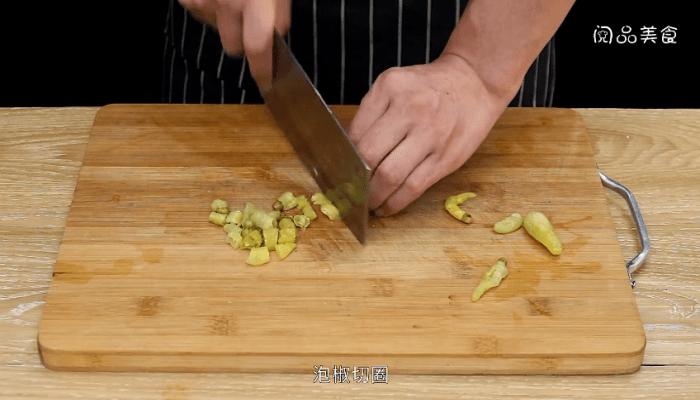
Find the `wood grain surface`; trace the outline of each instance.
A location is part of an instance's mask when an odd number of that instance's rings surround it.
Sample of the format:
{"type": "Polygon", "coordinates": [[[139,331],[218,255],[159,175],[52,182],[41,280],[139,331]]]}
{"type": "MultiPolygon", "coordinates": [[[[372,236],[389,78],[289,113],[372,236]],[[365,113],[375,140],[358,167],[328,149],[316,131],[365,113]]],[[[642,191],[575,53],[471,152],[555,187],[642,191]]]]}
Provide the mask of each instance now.
{"type": "MultiPolygon", "coordinates": [[[[637,274],[638,287],[634,290],[647,336],[643,370],[633,375],[564,377],[538,376],[391,376],[389,385],[313,385],[311,374],[219,374],[59,373],[43,369],[37,354],[36,342],[37,326],[85,145],[96,110],[91,108],[62,109],[0,109],[0,310],[0,398],[186,399],[203,398],[309,398],[403,398],[410,395],[437,398],[474,397],[511,397],[545,399],[580,398],[696,399],[700,394],[700,384],[690,377],[700,374],[700,333],[697,308],[700,277],[694,264],[700,255],[700,110],[580,110],[593,139],[596,160],[601,168],[633,189],[643,209],[653,244],[652,258],[637,274]]],[[[608,193],[608,202],[625,258],[637,251],[636,238],[623,201],[608,193]]]]}
{"type": "MultiPolygon", "coordinates": [[[[230,198],[232,208],[242,208],[246,200],[268,206],[283,190],[310,194],[318,189],[264,106],[136,106],[116,105],[103,108],[97,115],[79,177],[39,331],[39,348],[46,365],[52,369],[111,371],[185,371],[306,372],[315,365],[386,366],[394,373],[458,374],[463,373],[628,373],[640,368],[646,341],[595,165],[588,136],[581,119],[571,110],[543,109],[510,109],[504,114],[487,140],[465,166],[433,187],[399,216],[371,220],[367,246],[359,245],[344,225],[320,218],[300,237],[298,249],[289,259],[258,268],[245,265],[246,252],[234,251],[223,241],[224,233],[206,220],[212,198],[230,198]],[[524,214],[537,209],[551,218],[566,249],[560,257],[552,256],[522,230],[508,236],[492,233],[492,223],[516,210],[524,214]],[[508,258],[510,274],[500,287],[475,304],[469,299],[481,276],[500,257],[508,258]],[[475,221],[467,227],[445,213],[441,204],[448,195],[466,191],[475,191],[479,196],[467,204],[475,221]]],[[[338,108],[340,119],[349,122],[355,108],[338,108]]]]}

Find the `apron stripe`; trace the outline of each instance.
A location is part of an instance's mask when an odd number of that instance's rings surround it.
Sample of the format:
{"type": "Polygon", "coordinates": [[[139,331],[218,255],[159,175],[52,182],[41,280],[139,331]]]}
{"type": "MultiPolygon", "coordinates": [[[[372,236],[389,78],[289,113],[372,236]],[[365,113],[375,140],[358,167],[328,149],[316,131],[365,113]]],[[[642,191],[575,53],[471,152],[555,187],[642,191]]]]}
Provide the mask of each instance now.
{"type": "Polygon", "coordinates": [[[225,51],[222,47],[220,54],[220,59],[218,64],[217,73],[217,79],[223,80],[222,73],[222,69],[225,57],[225,51]]]}
{"type": "Polygon", "coordinates": [[[368,30],[369,36],[369,56],[368,79],[368,87],[371,87],[374,79],[373,74],[374,64],[374,20],[374,0],[370,0],[369,13],[369,26],[368,30]]]}
{"type": "Polygon", "coordinates": [[[169,94],[168,99],[169,103],[173,103],[173,97],[174,75],[174,69],[176,53],[177,52],[173,51],[172,54],[170,66],[170,81],[169,94]]]}
{"type": "Polygon", "coordinates": [[[425,62],[426,64],[430,62],[430,54],[431,32],[431,26],[432,8],[432,4],[431,0],[427,0],[426,21],[426,28],[425,51],[425,62]]]}
{"type": "Polygon", "coordinates": [[[183,8],[183,26],[181,42],[181,53],[183,57],[185,72],[184,84],[183,89],[183,103],[187,103],[187,89],[189,77],[189,73],[188,62],[187,58],[185,55],[185,43],[187,31],[188,15],[187,11],[183,8]]]}
{"type": "Polygon", "coordinates": [[[197,56],[197,61],[196,66],[200,71],[200,104],[203,104],[204,102],[205,89],[204,84],[205,73],[201,66],[202,53],[207,31],[207,26],[202,24],[202,32],[198,51],[197,56]]]}
{"type": "Polygon", "coordinates": [[[403,15],[403,0],[398,0],[398,16],[397,39],[397,59],[396,66],[402,66],[402,37],[403,15]]]}
{"type": "Polygon", "coordinates": [[[532,107],[537,107],[537,92],[538,78],[539,72],[540,56],[538,55],[535,62],[534,73],[534,80],[532,107]]]}
{"type": "Polygon", "coordinates": [[[461,9],[460,0],[455,0],[455,26],[458,24],[461,17],[461,9]]]}
{"type": "MultiPolygon", "coordinates": [[[[168,5],[168,9],[164,26],[163,34],[164,36],[164,44],[163,49],[161,87],[161,101],[166,101],[165,91],[166,85],[167,87],[166,80],[170,76],[168,73],[167,66],[168,56],[170,48],[170,33],[168,28],[170,24],[171,19],[173,10],[173,3],[169,1],[168,5]]],[[[169,84],[169,80],[167,83],[169,84]]]]}
{"type": "Polygon", "coordinates": [[[221,79],[220,84],[221,103],[221,104],[225,104],[225,83],[223,79],[222,81],[221,79]]]}
{"type": "Polygon", "coordinates": [[[241,89],[240,104],[243,104],[245,100],[246,91],[243,87],[243,81],[245,76],[247,63],[247,59],[246,58],[242,58],[241,66],[240,71],[238,83],[238,88],[241,89]]]}
{"type": "Polygon", "coordinates": [[[553,49],[551,56],[552,56],[551,71],[552,78],[551,79],[551,88],[549,94],[549,101],[548,106],[551,107],[553,106],[554,95],[555,91],[556,75],[556,45],[555,38],[551,38],[553,39],[549,42],[551,47],[552,45],[553,49]]]}
{"type": "Polygon", "coordinates": [[[548,94],[550,74],[551,60],[551,42],[547,44],[546,49],[547,59],[545,73],[545,79],[543,95],[543,103],[542,101],[543,106],[548,106],[548,94]]]}
{"type": "Polygon", "coordinates": [[[524,79],[520,86],[518,98],[518,107],[522,107],[523,102],[524,88],[525,84],[524,79]]]}
{"type": "Polygon", "coordinates": [[[220,81],[220,99],[221,104],[225,104],[225,84],[224,80],[222,76],[222,70],[223,64],[225,57],[225,50],[222,48],[220,52],[220,57],[217,69],[217,77],[220,81]]]}
{"type": "Polygon", "coordinates": [[[340,104],[344,104],[345,90],[345,68],[346,58],[345,25],[345,0],[341,0],[340,8],[341,30],[340,40],[341,42],[341,56],[340,79],[340,91],[339,100],[340,104]]]}
{"type": "Polygon", "coordinates": [[[314,86],[318,86],[318,29],[317,6],[317,0],[313,0],[312,14],[313,26],[313,54],[314,58],[313,69],[313,80],[314,86]]]}

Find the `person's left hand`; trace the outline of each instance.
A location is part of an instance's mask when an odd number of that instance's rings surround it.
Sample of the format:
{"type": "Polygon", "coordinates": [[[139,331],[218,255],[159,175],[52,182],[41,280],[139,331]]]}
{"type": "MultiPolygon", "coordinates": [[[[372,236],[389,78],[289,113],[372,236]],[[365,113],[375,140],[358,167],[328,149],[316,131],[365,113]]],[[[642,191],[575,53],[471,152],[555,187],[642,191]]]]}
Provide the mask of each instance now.
{"type": "Polygon", "coordinates": [[[403,209],[439,180],[458,169],[473,154],[504,110],[512,94],[500,95],[488,87],[464,59],[451,54],[446,54],[430,64],[390,69],[381,74],[362,101],[349,129],[349,135],[363,158],[373,171],[370,186],[369,208],[379,216],[391,215],[403,209]]]}

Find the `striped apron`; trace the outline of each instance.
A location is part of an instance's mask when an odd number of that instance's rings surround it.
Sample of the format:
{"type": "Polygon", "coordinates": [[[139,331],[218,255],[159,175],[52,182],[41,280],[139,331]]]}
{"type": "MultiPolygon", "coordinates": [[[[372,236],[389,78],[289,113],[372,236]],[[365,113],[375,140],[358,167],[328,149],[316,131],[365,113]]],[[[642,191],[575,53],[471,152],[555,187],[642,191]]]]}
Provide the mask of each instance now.
{"type": "MultiPolygon", "coordinates": [[[[292,0],[292,27],[286,38],[296,57],[328,104],[358,104],[378,75],[390,67],[427,63],[439,57],[468,0],[292,0]]],[[[164,29],[165,41],[163,60],[162,101],[172,103],[261,103],[262,99],[244,57],[228,57],[223,50],[217,32],[213,29],[196,21],[176,0],[170,0],[164,29]]],[[[510,105],[534,107],[552,106],[555,86],[555,46],[552,38],[529,69],[519,90],[510,105]]]]}

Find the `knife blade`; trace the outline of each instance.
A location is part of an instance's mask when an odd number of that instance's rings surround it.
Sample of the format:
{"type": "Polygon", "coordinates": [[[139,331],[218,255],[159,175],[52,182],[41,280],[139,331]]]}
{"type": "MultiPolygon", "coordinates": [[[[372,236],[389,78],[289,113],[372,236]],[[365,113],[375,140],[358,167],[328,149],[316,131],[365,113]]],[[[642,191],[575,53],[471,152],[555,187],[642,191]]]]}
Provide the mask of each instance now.
{"type": "Polygon", "coordinates": [[[261,89],[261,93],[271,114],[324,194],[336,205],[344,222],[360,243],[365,244],[368,221],[368,193],[370,169],[361,157],[336,117],[327,105],[304,71],[279,33],[275,32],[273,45],[272,82],[261,89]]]}

